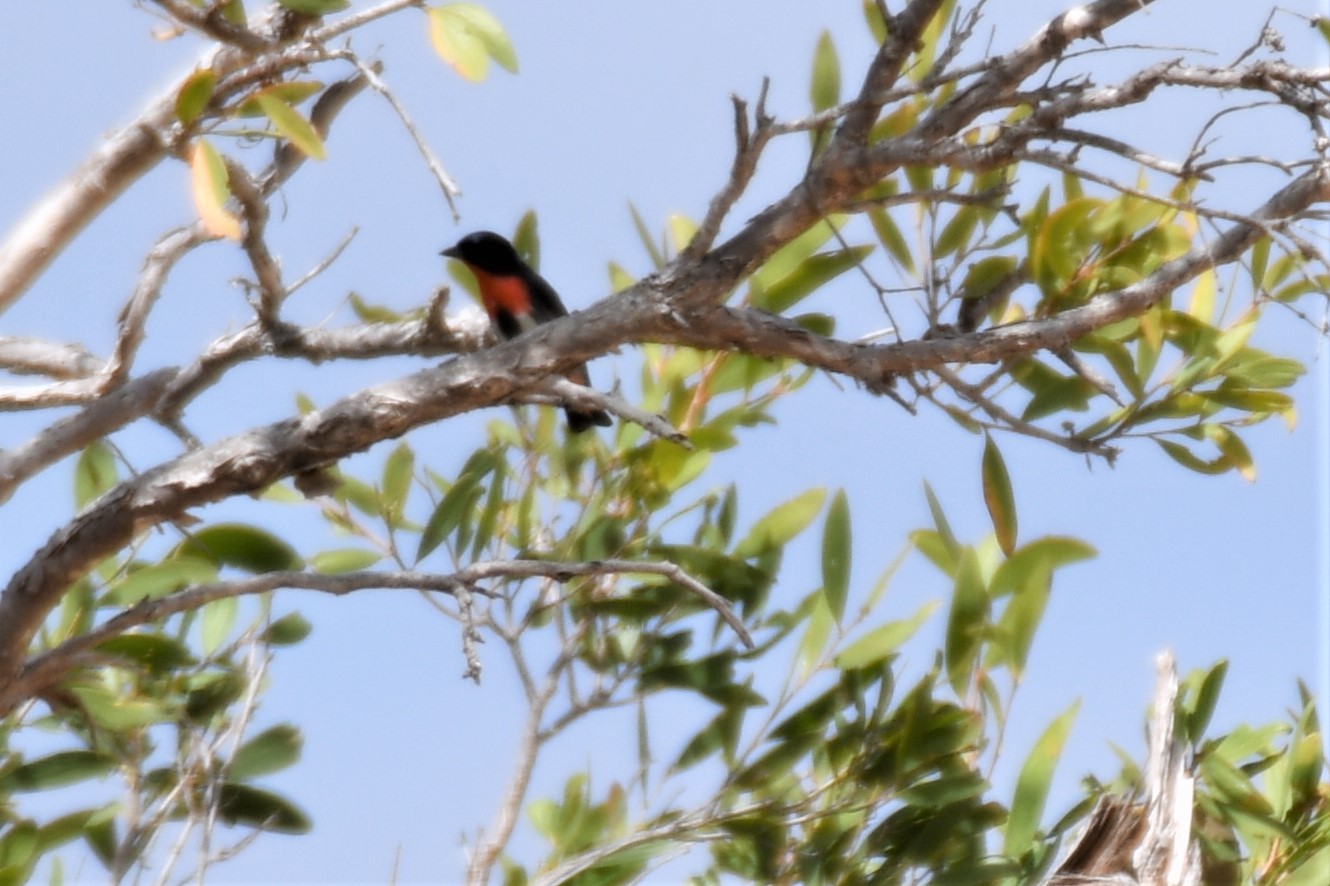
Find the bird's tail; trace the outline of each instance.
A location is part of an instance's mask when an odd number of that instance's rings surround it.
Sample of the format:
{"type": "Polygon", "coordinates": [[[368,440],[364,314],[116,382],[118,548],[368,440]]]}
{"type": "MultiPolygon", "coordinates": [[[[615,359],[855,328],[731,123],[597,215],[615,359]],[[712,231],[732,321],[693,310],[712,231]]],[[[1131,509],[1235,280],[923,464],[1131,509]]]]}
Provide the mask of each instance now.
{"type": "MultiPolygon", "coordinates": [[[[569,428],[572,433],[581,433],[595,426],[607,427],[612,425],[612,420],[608,413],[603,410],[579,408],[568,406],[565,410],[569,428]]],[[[591,387],[587,368],[583,365],[577,367],[568,373],[567,377],[572,381],[584,387],[591,387]]]]}
{"type": "Polygon", "coordinates": [[[603,410],[576,410],[570,406],[565,408],[568,425],[571,432],[580,433],[587,430],[596,425],[607,427],[613,423],[608,413],[603,410]]]}

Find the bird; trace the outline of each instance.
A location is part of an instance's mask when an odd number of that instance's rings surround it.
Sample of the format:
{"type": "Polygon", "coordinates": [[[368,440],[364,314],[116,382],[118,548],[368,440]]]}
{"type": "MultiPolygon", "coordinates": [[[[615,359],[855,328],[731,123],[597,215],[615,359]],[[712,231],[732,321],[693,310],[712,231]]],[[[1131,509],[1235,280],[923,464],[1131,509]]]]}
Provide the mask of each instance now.
{"type": "MultiPolygon", "coordinates": [[[[478,231],[465,236],[454,245],[441,251],[441,255],[461,261],[475,277],[483,304],[496,333],[504,339],[512,339],[542,324],[568,314],[567,310],[552,286],[524,262],[513,245],[501,235],[488,231],[478,231]]],[[[594,426],[611,426],[611,418],[604,410],[567,405],[565,411],[570,432],[580,433],[594,426]]],[[[585,364],[574,367],[566,375],[570,380],[585,387],[591,387],[585,364]]]]}

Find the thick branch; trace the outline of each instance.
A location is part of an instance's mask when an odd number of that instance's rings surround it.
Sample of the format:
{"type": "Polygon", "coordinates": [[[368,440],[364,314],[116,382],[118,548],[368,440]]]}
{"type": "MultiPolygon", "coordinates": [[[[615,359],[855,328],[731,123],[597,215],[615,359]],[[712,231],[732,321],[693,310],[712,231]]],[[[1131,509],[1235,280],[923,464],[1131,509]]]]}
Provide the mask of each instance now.
{"type": "Polygon", "coordinates": [[[851,105],[837,131],[832,150],[856,148],[863,145],[880,111],[887,92],[896,82],[906,61],[915,50],[922,33],[942,5],[942,0],[914,0],[900,13],[887,21],[887,34],[867,72],[857,98],[851,105]]]}

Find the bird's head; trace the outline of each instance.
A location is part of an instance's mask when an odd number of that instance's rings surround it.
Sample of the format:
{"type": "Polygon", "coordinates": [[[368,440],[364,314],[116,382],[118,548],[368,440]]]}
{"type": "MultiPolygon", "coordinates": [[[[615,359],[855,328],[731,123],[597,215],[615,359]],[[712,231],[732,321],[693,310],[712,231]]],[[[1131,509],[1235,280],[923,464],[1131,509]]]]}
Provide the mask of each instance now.
{"type": "Polygon", "coordinates": [[[501,235],[488,231],[480,231],[466,235],[456,244],[441,251],[442,255],[460,260],[470,266],[489,273],[506,275],[515,273],[522,265],[521,259],[513,245],[501,235]]]}

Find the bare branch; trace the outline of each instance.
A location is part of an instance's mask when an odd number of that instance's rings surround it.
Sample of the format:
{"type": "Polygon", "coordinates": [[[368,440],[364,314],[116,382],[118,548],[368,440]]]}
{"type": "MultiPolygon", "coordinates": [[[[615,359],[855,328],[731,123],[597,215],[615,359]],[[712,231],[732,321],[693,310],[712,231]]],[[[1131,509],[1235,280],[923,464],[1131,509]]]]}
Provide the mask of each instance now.
{"type": "Polygon", "coordinates": [[[155,371],[96,400],[78,413],[58,420],[20,446],[8,451],[0,451],[0,505],[8,500],[16,488],[31,476],[68,455],[119,429],[156,409],[160,398],[176,375],[175,369],[167,368],[155,371]]]}
{"type": "Polygon", "coordinates": [[[243,25],[234,24],[227,20],[221,4],[213,4],[204,10],[181,0],[152,0],[159,6],[175,21],[186,27],[193,29],[221,43],[230,44],[254,53],[270,50],[274,44],[269,38],[256,33],[243,25]]]}
{"type": "Polygon", "coordinates": [[[663,416],[646,412],[618,397],[576,384],[563,377],[555,377],[548,381],[547,385],[559,403],[567,402],[604,410],[639,425],[652,434],[689,450],[694,449],[685,434],[671,425],[663,416]]]}
{"type": "MultiPolygon", "coordinates": [[[[107,640],[142,625],[200,607],[218,599],[256,595],[280,589],[312,590],[339,596],[366,589],[413,589],[451,594],[470,607],[471,595],[494,597],[496,592],[483,588],[480,583],[493,580],[506,581],[545,578],[564,583],[577,577],[637,574],[661,575],[700,599],[726,621],[749,649],[753,647],[752,637],[725,600],[672,562],[609,559],[584,562],[565,562],[542,560],[502,560],[477,562],[449,575],[411,571],[362,571],[331,575],[293,571],[277,571],[239,580],[199,585],[162,597],[142,601],[92,629],[29,661],[21,670],[16,680],[0,689],[0,710],[8,710],[22,698],[33,696],[63,677],[74,660],[107,640]]],[[[463,622],[467,636],[468,677],[478,677],[479,665],[474,652],[475,624],[464,615],[463,622]]]]}
{"type": "Polygon", "coordinates": [[[170,232],[158,240],[148,254],[132,295],[122,308],[118,319],[119,331],[115,348],[102,376],[101,387],[105,391],[122,384],[129,372],[143,338],[148,315],[160,296],[169,274],[179,260],[192,249],[213,238],[197,223],[170,232]]]}
{"type": "Polygon", "coordinates": [[[764,78],[755,110],[753,129],[749,127],[746,103],[737,96],[732,96],[734,107],[736,149],[729,180],[711,201],[706,215],[694,235],[679,256],[680,261],[692,261],[704,254],[714,243],[724,219],[735,202],[742,194],[754,175],[761,153],[772,136],[772,118],[766,113],[765,104],[769,86],[769,79],[764,78]]]}
{"type": "Polygon", "coordinates": [[[374,66],[365,64],[357,55],[347,52],[332,53],[334,57],[343,58],[352,62],[372,88],[387,100],[412,139],[442,191],[455,220],[460,219],[454,200],[461,192],[453,179],[444,168],[428,144],[418,131],[405,108],[392,91],[381,78],[374,66]]]}
{"type": "Polygon", "coordinates": [[[77,344],[61,344],[44,340],[10,336],[0,336],[0,370],[21,375],[40,375],[62,380],[86,378],[101,371],[104,365],[102,361],[77,344]]]}

